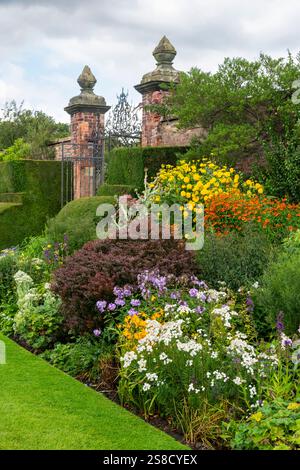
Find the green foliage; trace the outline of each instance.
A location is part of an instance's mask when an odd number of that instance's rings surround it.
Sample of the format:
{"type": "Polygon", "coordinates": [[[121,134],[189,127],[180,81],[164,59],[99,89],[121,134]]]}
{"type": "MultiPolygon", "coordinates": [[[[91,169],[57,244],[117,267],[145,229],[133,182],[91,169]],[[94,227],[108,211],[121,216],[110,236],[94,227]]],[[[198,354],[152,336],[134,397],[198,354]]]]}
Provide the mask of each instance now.
{"type": "Polygon", "coordinates": [[[291,201],[300,202],[300,148],[298,144],[300,135],[298,126],[293,136],[288,141],[278,140],[274,142],[272,146],[265,146],[265,156],[267,163],[267,167],[257,166],[253,170],[264,185],[267,193],[276,197],[287,196],[291,201]]]}
{"type": "Polygon", "coordinates": [[[41,290],[34,286],[32,277],[21,271],[19,271],[13,276],[17,286],[17,299],[18,311],[14,318],[14,323],[13,327],[16,334],[20,336],[30,346],[35,349],[44,349],[54,342],[61,328],[62,320],[59,310],[61,302],[60,298],[51,293],[48,286],[44,286],[41,290]]]}
{"type": "Polygon", "coordinates": [[[6,334],[11,334],[13,331],[13,321],[15,314],[17,311],[17,300],[15,290],[15,283],[13,277],[17,270],[18,254],[16,250],[4,250],[0,252],[0,330],[6,334]]]}
{"type": "Polygon", "coordinates": [[[114,149],[108,159],[107,178],[107,183],[110,185],[126,185],[133,186],[135,189],[142,190],[144,186],[145,171],[147,170],[147,174],[150,179],[155,177],[162,164],[176,164],[177,160],[186,152],[187,148],[185,147],[130,147],[128,148],[120,148],[114,149]]]}
{"type": "Polygon", "coordinates": [[[4,151],[0,152],[0,161],[7,161],[20,160],[28,158],[30,158],[31,154],[31,148],[30,144],[27,143],[21,138],[17,139],[16,139],[13,145],[9,147],[4,151]]]}
{"type": "Polygon", "coordinates": [[[76,342],[64,344],[60,343],[56,344],[52,350],[45,351],[42,355],[43,359],[47,360],[54,366],[75,377],[83,376],[83,374],[91,380],[99,380],[101,374],[100,365],[100,361],[103,360],[104,355],[110,357],[111,352],[101,340],[86,335],[76,339],[76,342]]]}
{"type": "Polygon", "coordinates": [[[163,115],[177,115],[180,127],[187,128],[201,125],[208,131],[208,139],[198,145],[198,156],[213,154],[217,160],[234,163],[250,156],[252,161],[254,156],[258,160],[264,157],[267,162],[265,179],[276,195],[287,195],[291,198],[299,200],[299,158],[298,154],[299,130],[298,120],[300,105],[291,101],[294,92],[293,83],[300,76],[300,56],[293,57],[290,52],[286,58],[273,59],[263,53],[255,62],[240,58],[226,58],[215,73],[207,73],[194,67],[188,74],[181,74],[181,80],[178,86],[173,87],[170,97],[158,109],[163,115]],[[297,181],[297,189],[293,186],[297,181]],[[276,175],[280,175],[279,182],[276,175]]]}
{"type": "Polygon", "coordinates": [[[22,193],[22,201],[23,205],[15,204],[0,214],[0,249],[19,244],[28,236],[40,233],[43,229],[48,217],[52,217],[60,211],[61,175],[61,163],[57,161],[43,161],[22,160],[18,161],[0,162],[0,193],[22,193]]]}
{"type": "Polygon", "coordinates": [[[206,231],[203,248],[197,252],[197,259],[201,278],[205,279],[211,286],[218,287],[220,282],[225,282],[228,287],[235,290],[242,286],[248,286],[254,283],[262,274],[274,250],[270,242],[267,238],[265,234],[248,225],[242,233],[234,232],[221,236],[217,235],[212,231],[206,231]]]}
{"type": "Polygon", "coordinates": [[[56,217],[48,221],[45,233],[47,238],[53,242],[63,242],[65,235],[67,238],[68,245],[70,253],[80,248],[88,241],[96,239],[96,226],[99,220],[96,215],[97,207],[101,204],[115,204],[115,199],[110,196],[98,196],[94,197],[81,198],[70,202],[60,210],[56,217]]]}
{"type": "Polygon", "coordinates": [[[265,271],[261,281],[261,287],[253,292],[253,298],[255,306],[254,315],[258,327],[263,333],[265,326],[274,328],[279,311],[284,313],[284,319],[285,331],[288,334],[294,334],[300,326],[300,261],[299,230],[285,245],[283,250],[274,261],[270,263],[265,271]]]}
{"type": "Polygon", "coordinates": [[[234,430],[234,436],[231,443],[233,448],[239,450],[295,450],[300,448],[300,403],[291,403],[282,400],[278,400],[264,404],[261,408],[246,421],[238,424],[232,423],[231,425],[234,430]]]}
{"type": "Polygon", "coordinates": [[[69,125],[61,123],[56,123],[54,119],[41,111],[34,111],[23,108],[23,103],[18,107],[15,101],[11,101],[10,103],[6,103],[3,113],[3,117],[0,121],[0,150],[10,149],[7,152],[12,153],[12,147],[18,146],[14,151],[26,153],[26,159],[28,156],[27,152],[30,148],[30,157],[34,159],[44,159],[53,158],[53,150],[47,146],[51,141],[69,135],[69,125]],[[21,140],[23,144],[23,149],[18,148],[21,140]]]}
{"type": "Polygon", "coordinates": [[[104,184],[99,187],[97,192],[97,196],[120,196],[124,194],[128,194],[134,196],[135,196],[135,189],[133,186],[127,185],[112,185],[104,183],[104,184]]]}

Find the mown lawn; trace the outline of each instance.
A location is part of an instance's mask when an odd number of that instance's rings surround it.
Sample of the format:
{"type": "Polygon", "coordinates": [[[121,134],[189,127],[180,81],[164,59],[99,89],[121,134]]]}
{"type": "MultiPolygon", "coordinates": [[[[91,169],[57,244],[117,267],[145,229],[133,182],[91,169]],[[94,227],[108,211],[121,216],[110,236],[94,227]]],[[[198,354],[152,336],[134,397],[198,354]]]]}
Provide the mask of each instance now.
{"type": "Polygon", "coordinates": [[[0,334],[0,339],[6,343],[6,364],[0,364],[0,449],[37,449],[74,449],[83,450],[100,449],[107,450],[142,449],[162,450],[185,449],[180,443],[107,399],[103,396],[61,372],[17,345],[0,334]]]}

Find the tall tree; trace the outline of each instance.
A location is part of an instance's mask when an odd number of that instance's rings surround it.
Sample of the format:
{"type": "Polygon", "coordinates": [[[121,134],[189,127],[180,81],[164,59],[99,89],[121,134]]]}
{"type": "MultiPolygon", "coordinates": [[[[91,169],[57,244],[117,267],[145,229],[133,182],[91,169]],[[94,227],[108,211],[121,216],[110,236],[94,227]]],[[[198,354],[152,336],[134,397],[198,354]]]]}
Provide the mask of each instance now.
{"type": "Polygon", "coordinates": [[[226,58],[215,73],[207,73],[194,67],[188,74],[181,74],[180,84],[172,88],[169,97],[162,106],[155,109],[166,116],[175,114],[179,120],[179,127],[184,128],[203,126],[207,131],[209,137],[200,145],[196,143],[195,155],[213,157],[220,161],[231,162],[252,155],[268,162],[268,173],[265,178],[271,192],[276,193],[287,193],[292,199],[300,198],[300,151],[299,147],[300,127],[299,122],[300,100],[291,99],[298,94],[295,89],[295,81],[300,79],[300,56],[293,57],[289,52],[286,58],[274,59],[262,53],[256,61],[251,61],[241,58],[226,58]]]}
{"type": "Polygon", "coordinates": [[[2,118],[0,118],[0,150],[5,151],[5,149],[12,148],[18,139],[23,139],[23,141],[30,145],[31,150],[30,157],[36,159],[43,159],[52,157],[52,150],[47,146],[51,141],[69,135],[69,125],[62,123],[56,123],[54,119],[41,111],[34,111],[23,108],[23,102],[19,105],[14,101],[6,103],[2,113],[2,118]]]}

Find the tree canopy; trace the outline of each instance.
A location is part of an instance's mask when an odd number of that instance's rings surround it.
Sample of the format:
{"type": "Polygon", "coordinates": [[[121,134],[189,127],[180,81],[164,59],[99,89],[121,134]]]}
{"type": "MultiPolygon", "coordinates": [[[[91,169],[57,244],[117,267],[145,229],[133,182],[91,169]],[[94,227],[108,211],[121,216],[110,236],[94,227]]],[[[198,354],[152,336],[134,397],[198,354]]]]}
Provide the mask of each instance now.
{"type": "Polygon", "coordinates": [[[269,176],[273,171],[273,181],[269,177],[268,184],[274,186],[275,172],[277,180],[276,185],[272,190],[289,194],[292,198],[296,198],[296,191],[300,196],[300,163],[298,146],[300,134],[299,118],[300,100],[296,98],[299,93],[295,89],[295,81],[300,79],[300,56],[293,57],[289,52],[287,57],[275,59],[262,53],[257,60],[251,61],[241,58],[226,58],[215,73],[208,73],[194,67],[189,73],[182,73],[179,85],[171,87],[171,93],[162,106],[155,107],[160,114],[178,117],[179,128],[188,128],[202,125],[207,131],[208,135],[206,140],[196,147],[197,156],[212,156],[219,160],[232,163],[250,155],[254,155],[269,162],[269,176]]]}
{"type": "Polygon", "coordinates": [[[11,157],[16,148],[19,158],[25,158],[42,159],[51,158],[53,152],[47,145],[52,141],[69,135],[69,128],[68,124],[58,123],[51,117],[41,111],[35,111],[23,108],[23,102],[19,105],[14,101],[6,103],[2,112],[2,116],[0,119],[0,149],[2,157],[8,153],[11,157]],[[22,153],[24,149],[24,156],[22,153]]]}

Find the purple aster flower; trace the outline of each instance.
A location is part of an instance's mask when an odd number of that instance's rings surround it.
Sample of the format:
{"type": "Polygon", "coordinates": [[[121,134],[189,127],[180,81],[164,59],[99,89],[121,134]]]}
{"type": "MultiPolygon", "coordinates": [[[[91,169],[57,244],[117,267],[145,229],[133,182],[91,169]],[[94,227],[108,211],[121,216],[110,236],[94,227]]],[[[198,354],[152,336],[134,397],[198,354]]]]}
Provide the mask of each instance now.
{"type": "Polygon", "coordinates": [[[101,330],[99,329],[95,329],[94,328],[93,333],[96,337],[99,337],[101,334],[101,330]]]}
{"type": "Polygon", "coordinates": [[[180,299],[181,294],[179,293],[181,292],[172,292],[170,296],[171,299],[176,300],[180,299]]]}
{"type": "Polygon", "coordinates": [[[189,290],[189,293],[190,297],[197,297],[199,291],[195,288],[193,288],[189,290]]]}
{"type": "Polygon", "coordinates": [[[276,323],[276,328],[279,333],[282,333],[280,332],[284,331],[284,324],[283,320],[284,318],[284,314],[282,311],[278,313],[276,323]]]}
{"type": "Polygon", "coordinates": [[[128,297],[132,295],[132,288],[131,290],[130,286],[125,286],[123,290],[123,295],[126,297],[128,297]]]}
{"type": "Polygon", "coordinates": [[[200,281],[194,274],[190,279],[193,284],[199,287],[206,289],[208,289],[208,288],[207,284],[203,281],[200,281]]]}
{"type": "Polygon", "coordinates": [[[96,304],[96,306],[100,313],[103,313],[107,305],[107,302],[105,301],[98,301],[96,304]]]}
{"type": "Polygon", "coordinates": [[[207,300],[207,297],[202,291],[199,296],[199,299],[204,302],[207,300]]]}
{"type": "Polygon", "coordinates": [[[140,306],[141,303],[140,300],[136,299],[132,299],[130,303],[132,307],[136,307],[140,306]]]}
{"type": "Polygon", "coordinates": [[[187,307],[188,305],[189,304],[185,301],[182,301],[182,299],[179,303],[180,306],[187,307]]]}
{"type": "Polygon", "coordinates": [[[117,306],[121,306],[121,307],[125,305],[126,304],[125,300],[121,298],[117,298],[116,300],[115,298],[115,303],[117,306]]]}
{"type": "Polygon", "coordinates": [[[109,303],[107,308],[108,308],[109,311],[114,311],[116,308],[116,304],[114,303],[109,303]]]}
{"type": "Polygon", "coordinates": [[[253,312],[254,308],[254,303],[251,297],[249,295],[246,300],[247,311],[250,313],[253,312]]]}
{"type": "Polygon", "coordinates": [[[113,292],[116,297],[122,298],[124,294],[124,292],[122,288],[116,286],[115,288],[114,286],[113,292]]]}
{"type": "Polygon", "coordinates": [[[195,311],[197,314],[201,314],[205,311],[205,307],[199,306],[198,305],[195,309],[195,311]]]}
{"type": "Polygon", "coordinates": [[[134,309],[132,308],[128,311],[128,315],[133,316],[133,315],[137,315],[139,313],[134,309]]]}

